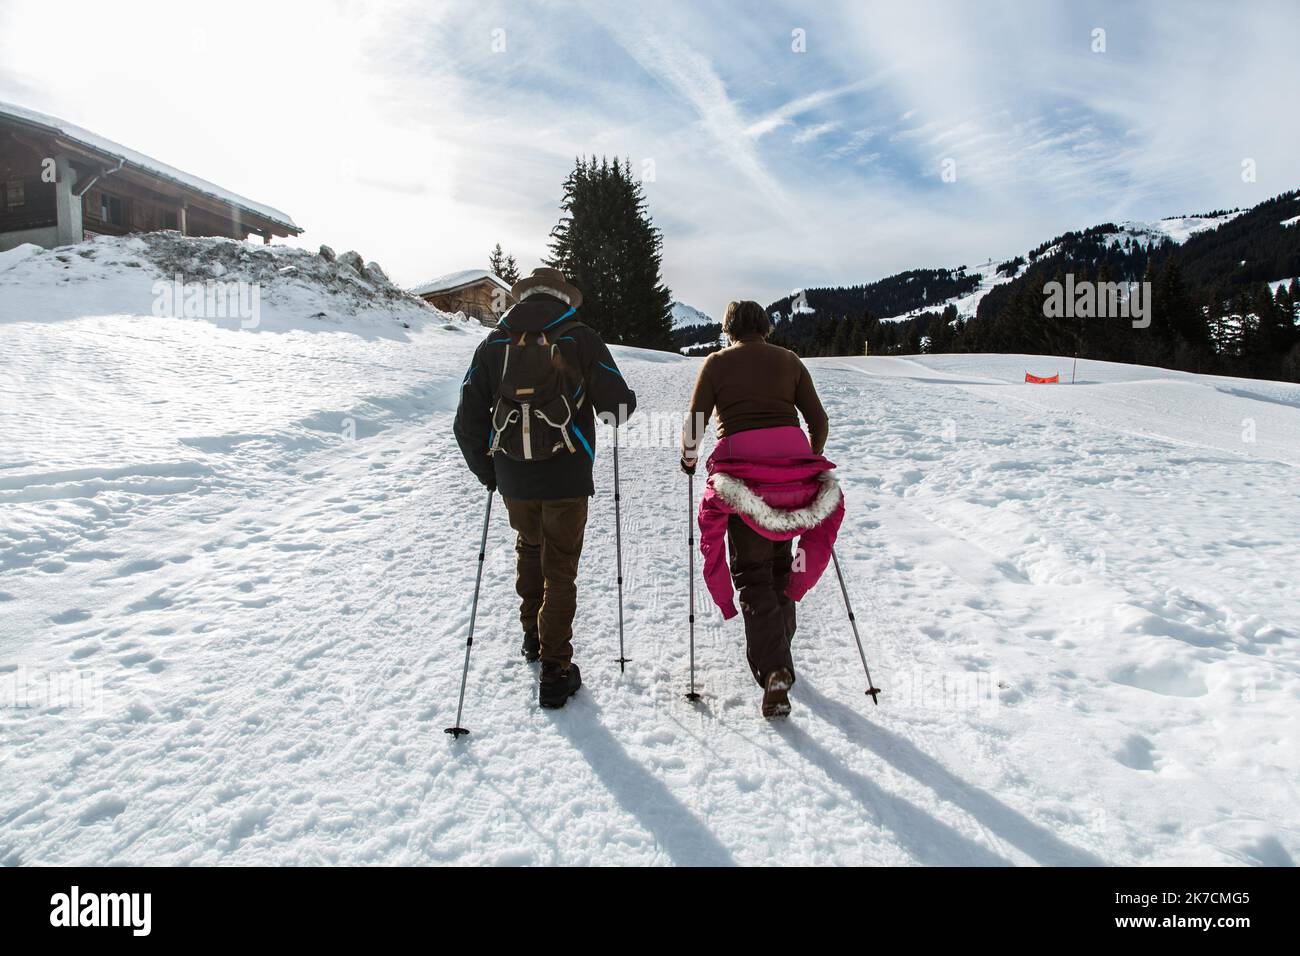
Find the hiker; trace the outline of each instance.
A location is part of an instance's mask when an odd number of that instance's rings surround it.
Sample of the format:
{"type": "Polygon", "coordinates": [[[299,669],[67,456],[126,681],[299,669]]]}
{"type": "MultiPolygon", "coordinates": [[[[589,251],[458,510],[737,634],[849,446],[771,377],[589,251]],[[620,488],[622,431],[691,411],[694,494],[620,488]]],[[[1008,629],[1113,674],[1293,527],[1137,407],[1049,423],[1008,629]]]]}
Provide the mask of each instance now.
{"type": "Polygon", "coordinates": [[[796,679],[790,646],[796,627],[795,603],[814,585],[827,565],[844,510],[842,494],[831,472],[835,466],[821,455],[828,433],[828,420],[807,369],[794,353],[765,341],[772,331],[772,321],[757,302],[730,302],[722,325],[730,345],[708,357],[700,369],[682,437],[681,468],[694,475],[700,444],[710,416],[716,411],[718,441],[706,464],[709,476],[698,514],[704,581],[726,620],[736,616],[732,584],[738,592],[745,628],[748,664],[763,693],[761,712],[766,717],[785,716],[790,710],[788,692],[796,679]],[[807,436],[799,426],[799,413],[808,426],[807,436]],[[730,575],[723,549],[724,537],[730,560],[730,575]]]}
{"type": "Polygon", "coordinates": [[[595,416],[617,427],[631,415],[637,401],[600,336],[576,317],[583,295],[558,269],[540,268],[514,284],[511,292],[516,302],[477,349],[463,383],[453,431],[470,470],[487,489],[500,491],[516,536],[517,586],[523,632],[522,655],[530,662],[541,660],[539,703],[548,708],[562,707],[581,685],[580,669],[573,663],[572,624],[576,608],[576,581],[590,498],[594,494],[595,416]]]}

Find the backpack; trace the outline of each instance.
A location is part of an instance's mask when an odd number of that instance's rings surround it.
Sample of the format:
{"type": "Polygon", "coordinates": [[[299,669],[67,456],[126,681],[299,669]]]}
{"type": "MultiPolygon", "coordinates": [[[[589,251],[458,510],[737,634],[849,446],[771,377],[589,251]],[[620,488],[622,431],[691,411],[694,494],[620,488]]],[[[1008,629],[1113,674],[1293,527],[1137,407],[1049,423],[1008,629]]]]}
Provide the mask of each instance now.
{"type": "Polygon", "coordinates": [[[541,331],[517,332],[502,328],[510,337],[505,345],[502,370],[492,410],[492,433],[488,456],[500,453],[516,461],[540,461],[549,459],[562,450],[573,453],[577,450],[568,432],[574,411],[586,397],[570,399],[570,379],[580,373],[567,368],[556,342],[566,331],[583,323],[567,315],[559,322],[541,331]]]}

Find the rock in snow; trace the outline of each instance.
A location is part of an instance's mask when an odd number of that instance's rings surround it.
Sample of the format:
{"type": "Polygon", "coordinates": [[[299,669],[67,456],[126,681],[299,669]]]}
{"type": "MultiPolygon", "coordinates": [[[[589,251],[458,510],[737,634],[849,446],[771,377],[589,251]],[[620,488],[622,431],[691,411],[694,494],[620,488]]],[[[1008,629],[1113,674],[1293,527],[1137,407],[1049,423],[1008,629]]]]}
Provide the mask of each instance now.
{"type": "Polygon", "coordinates": [[[350,250],[338,256],[338,262],[341,267],[345,266],[351,269],[359,275],[363,273],[365,268],[363,260],[360,254],[354,251],[350,250]]]}

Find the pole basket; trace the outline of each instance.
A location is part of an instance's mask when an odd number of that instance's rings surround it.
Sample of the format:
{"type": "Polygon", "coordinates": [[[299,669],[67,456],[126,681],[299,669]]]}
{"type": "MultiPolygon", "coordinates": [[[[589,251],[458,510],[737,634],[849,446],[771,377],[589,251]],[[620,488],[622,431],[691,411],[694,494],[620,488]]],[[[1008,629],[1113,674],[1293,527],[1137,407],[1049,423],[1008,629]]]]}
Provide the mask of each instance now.
{"type": "Polygon", "coordinates": [[[866,695],[871,697],[873,701],[873,704],[878,706],[878,696],[881,692],[881,690],[872,686],[865,693],[866,695]]]}
{"type": "Polygon", "coordinates": [[[454,740],[458,740],[462,736],[468,735],[470,732],[469,730],[458,726],[444,729],[444,733],[451,735],[454,740]]]}

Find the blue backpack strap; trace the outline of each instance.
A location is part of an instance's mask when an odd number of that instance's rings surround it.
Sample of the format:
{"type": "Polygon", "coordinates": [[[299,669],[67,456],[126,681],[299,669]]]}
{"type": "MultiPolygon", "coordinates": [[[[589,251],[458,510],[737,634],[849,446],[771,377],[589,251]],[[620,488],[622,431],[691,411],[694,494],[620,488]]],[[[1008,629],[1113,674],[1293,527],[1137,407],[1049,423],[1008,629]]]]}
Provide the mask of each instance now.
{"type": "Polygon", "coordinates": [[[576,314],[576,308],[570,307],[567,311],[554,320],[543,327],[542,331],[545,331],[555,326],[568,319],[576,314]]]}

